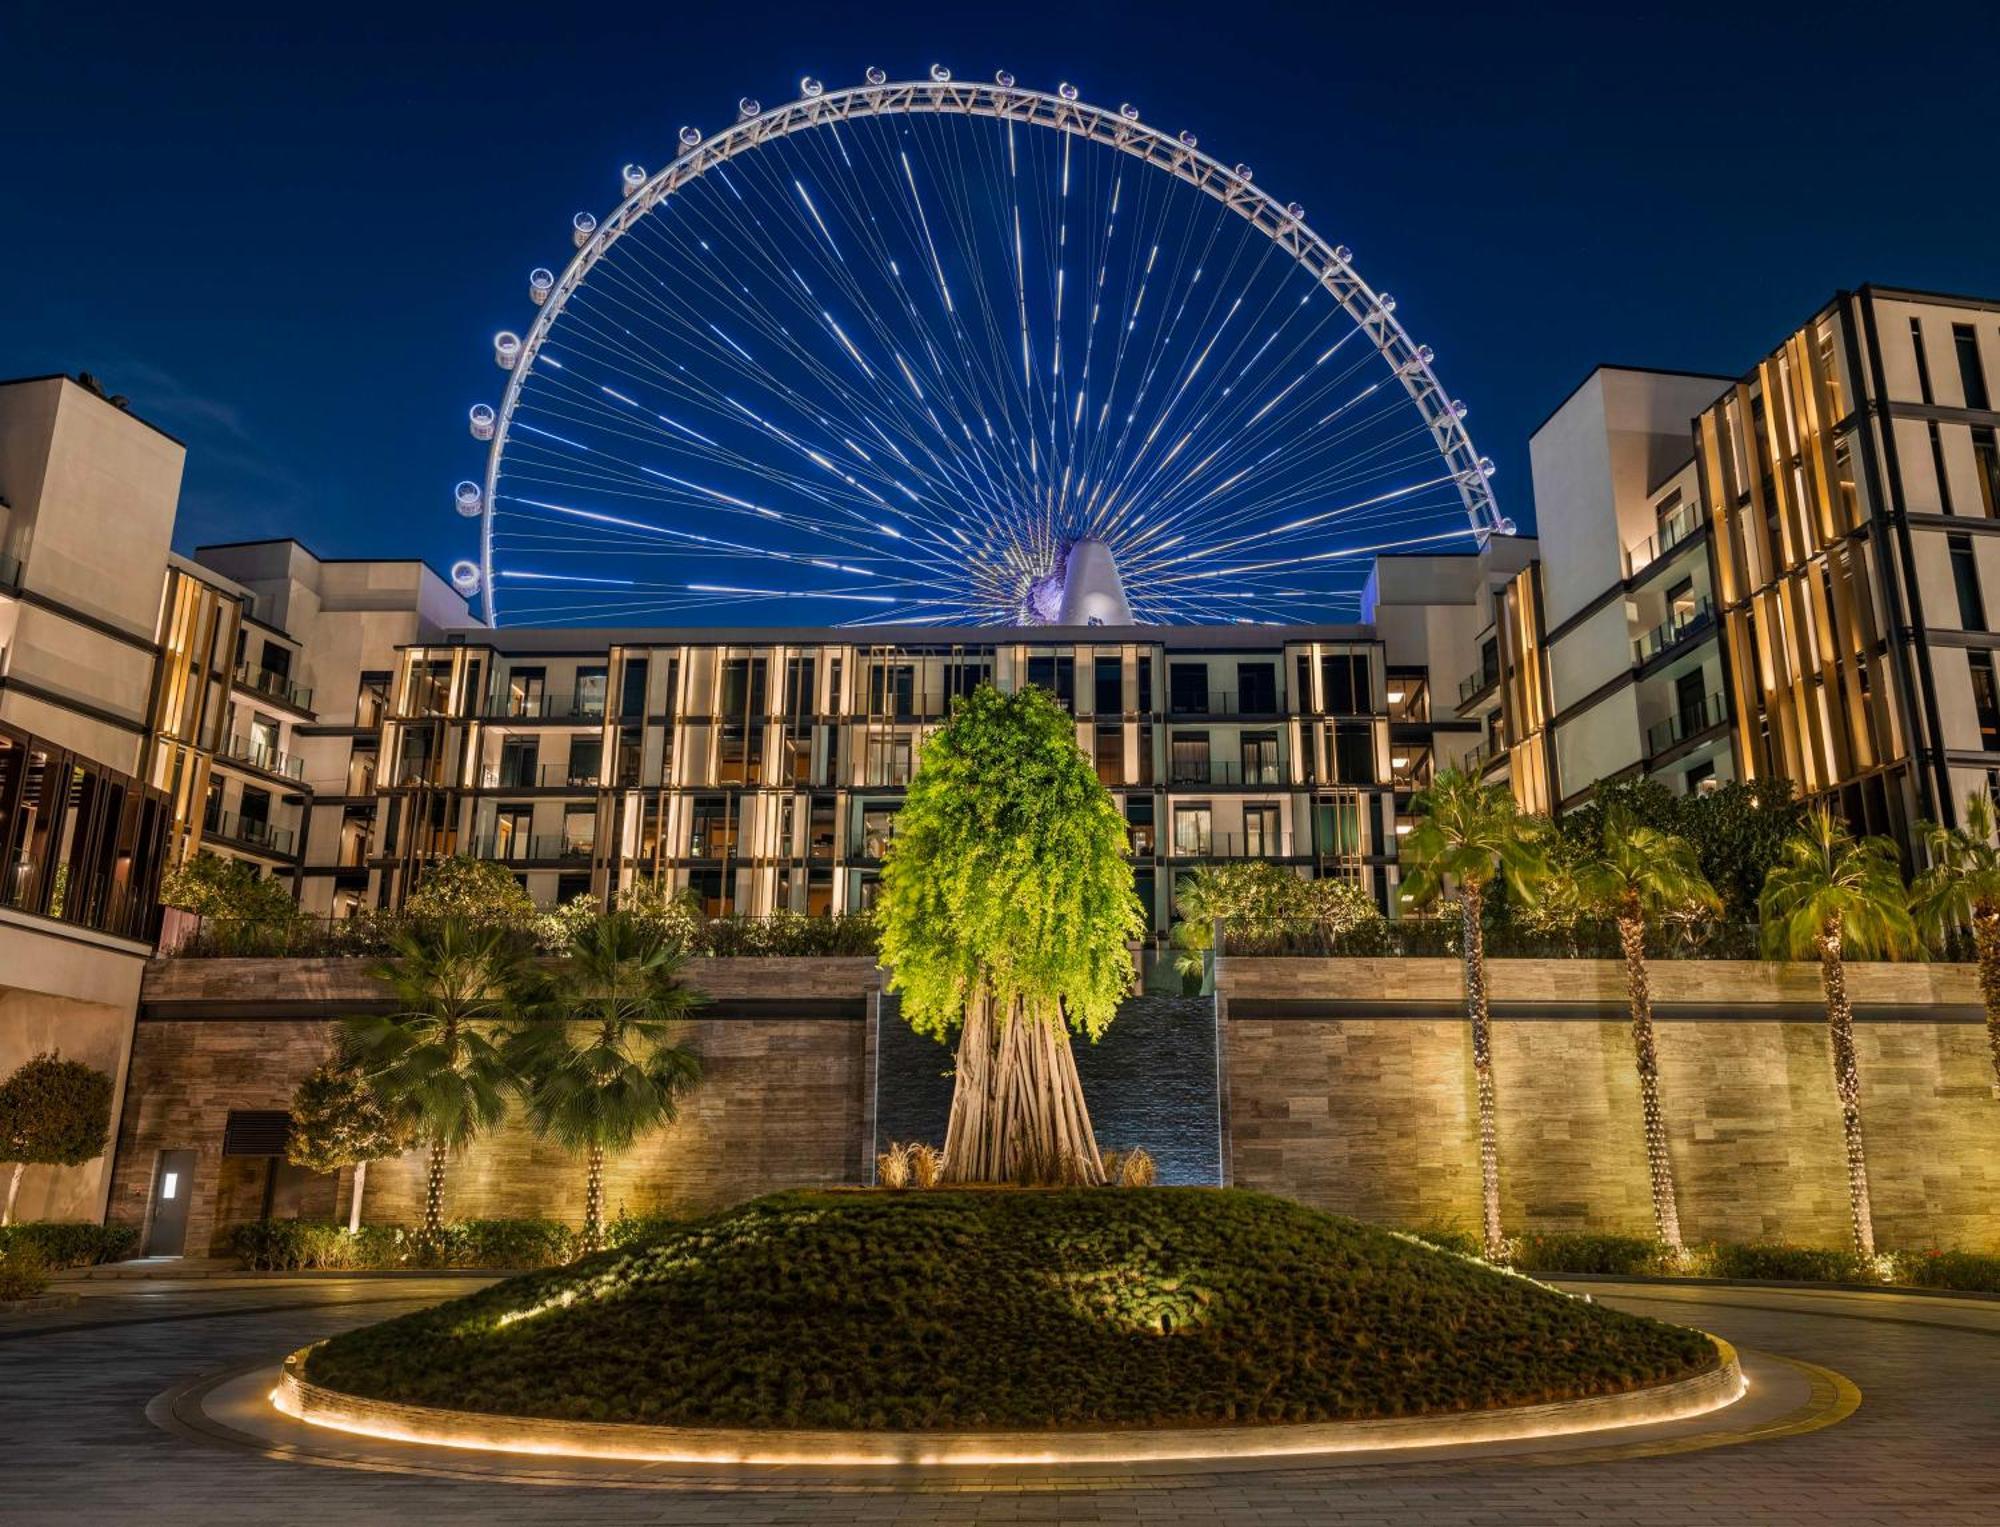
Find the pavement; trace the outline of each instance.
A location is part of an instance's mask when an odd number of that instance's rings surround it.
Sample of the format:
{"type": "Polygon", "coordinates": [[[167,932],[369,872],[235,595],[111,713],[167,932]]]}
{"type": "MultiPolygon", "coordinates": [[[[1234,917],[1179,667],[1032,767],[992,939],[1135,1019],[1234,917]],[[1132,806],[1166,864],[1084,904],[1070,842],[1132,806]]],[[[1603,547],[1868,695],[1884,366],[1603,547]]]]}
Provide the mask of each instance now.
{"type": "Polygon", "coordinates": [[[466,1292],[480,1280],[463,1277],[158,1279],[73,1285],[77,1306],[0,1322],[0,1434],[7,1442],[0,1522],[193,1523],[667,1523],[1140,1522],[1544,1524],[1913,1523],[1939,1527],[2000,1523],[2000,1304],[1898,1294],[1592,1283],[1589,1294],[1619,1307],[1703,1327],[1793,1375],[1832,1369],[1860,1391],[1789,1426],[1743,1421],[1737,1433],[1510,1455],[1278,1464],[1081,1479],[1025,1470],[974,1477],[764,1470],[575,1481],[544,1460],[504,1467],[385,1444],[365,1456],[336,1446],[285,1452],[200,1424],[202,1394],[313,1339],[466,1292]]]}

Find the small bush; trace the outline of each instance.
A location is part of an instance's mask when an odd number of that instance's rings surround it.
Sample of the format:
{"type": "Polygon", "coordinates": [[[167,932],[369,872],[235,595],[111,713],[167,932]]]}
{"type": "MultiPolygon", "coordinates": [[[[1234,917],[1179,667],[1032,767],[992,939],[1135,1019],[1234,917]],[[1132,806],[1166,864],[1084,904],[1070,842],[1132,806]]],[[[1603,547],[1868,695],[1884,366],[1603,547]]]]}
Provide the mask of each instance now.
{"type": "Polygon", "coordinates": [[[1479,1238],[1471,1232],[1452,1224],[1434,1222],[1405,1232],[1410,1237],[1436,1249],[1468,1257],[1479,1257],[1482,1249],[1479,1238]]]}
{"type": "Polygon", "coordinates": [[[85,1222],[29,1221],[0,1229],[0,1254],[16,1248],[29,1248],[40,1255],[47,1267],[55,1271],[127,1259],[136,1251],[139,1233],[135,1227],[120,1225],[101,1225],[85,1222]]]}
{"type": "Polygon", "coordinates": [[[1529,1233],[1516,1239],[1510,1265],[1522,1271],[1544,1274],[1654,1275],[1666,1271],[1666,1248],[1656,1240],[1634,1236],[1582,1233],[1529,1233]]]}
{"type": "Polygon", "coordinates": [[[1106,1159],[1106,1178],[1116,1186],[1127,1188],[1145,1188],[1154,1186],[1157,1178],[1157,1165],[1151,1154],[1143,1148],[1135,1148],[1115,1155],[1117,1170],[1113,1174],[1111,1158],[1106,1159]]]}
{"type": "Polygon", "coordinates": [[[1864,1283],[1878,1281],[1852,1252],[1768,1243],[1740,1245],[1718,1244],[1706,1258],[1708,1275],[1721,1278],[1864,1283]]]}
{"type": "Polygon", "coordinates": [[[943,1167],[943,1157],[940,1151],[927,1143],[920,1143],[910,1148],[910,1164],[912,1180],[917,1188],[926,1190],[936,1187],[942,1181],[943,1167]]]}
{"type": "Polygon", "coordinates": [[[684,1222],[681,1217],[663,1212],[634,1215],[622,1208],[606,1228],[606,1245],[614,1249],[647,1243],[658,1239],[679,1227],[684,1222]]]}
{"type": "Polygon", "coordinates": [[[537,1218],[492,1218],[468,1220],[445,1225],[441,1254],[428,1254],[425,1259],[441,1266],[491,1268],[535,1268],[563,1265],[575,1258],[577,1234],[561,1222],[537,1218]]]}
{"type": "Polygon", "coordinates": [[[877,1157],[877,1180],[880,1187],[900,1191],[908,1186],[911,1174],[911,1160],[910,1147],[905,1143],[892,1142],[877,1157]]]}
{"type": "Polygon", "coordinates": [[[8,1245],[0,1254],[0,1302],[34,1298],[45,1291],[49,1283],[47,1263],[38,1250],[29,1242],[8,1245]]]}
{"type": "Polygon", "coordinates": [[[350,1236],[344,1224],[298,1220],[267,1220],[236,1226],[229,1236],[229,1249],[253,1271],[390,1270],[406,1267],[527,1269],[560,1265],[574,1259],[576,1236],[562,1223],[543,1219],[478,1219],[446,1224],[436,1246],[425,1246],[417,1233],[399,1226],[371,1225],[350,1236]]]}
{"type": "Polygon", "coordinates": [[[1912,1286],[1964,1291],[2000,1293],[2000,1255],[1948,1250],[1931,1249],[1924,1251],[1895,1253],[1892,1258],[1894,1281],[1912,1286]]]}

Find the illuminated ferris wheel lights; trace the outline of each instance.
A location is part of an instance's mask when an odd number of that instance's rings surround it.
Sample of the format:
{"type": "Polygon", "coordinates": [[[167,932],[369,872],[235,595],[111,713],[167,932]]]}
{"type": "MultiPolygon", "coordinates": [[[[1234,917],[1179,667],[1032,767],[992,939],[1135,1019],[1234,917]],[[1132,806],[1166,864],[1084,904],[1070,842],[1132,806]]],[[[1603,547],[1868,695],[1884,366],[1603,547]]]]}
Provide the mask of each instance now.
{"type": "MultiPolygon", "coordinates": [[[[886,72],[877,66],[869,66],[865,72],[865,78],[867,83],[872,86],[880,86],[886,83],[887,77],[886,72]]],[[[999,82],[1004,85],[1012,85],[1012,80],[1010,76],[1002,76],[999,82]]]]}
{"type": "Polygon", "coordinates": [[[755,99],[747,96],[740,99],[738,105],[738,112],[739,120],[749,120],[759,115],[762,109],[760,103],[755,99]]]}
{"type": "Polygon", "coordinates": [[[478,483],[470,480],[463,480],[458,483],[453,492],[458,514],[470,518],[476,518],[483,512],[484,504],[483,490],[478,483]]]}
{"type": "Polygon", "coordinates": [[[1178,135],[1178,141],[1185,149],[1194,150],[1198,145],[1198,137],[1191,131],[1183,130],[1178,135]]]}
{"type": "Polygon", "coordinates": [[[493,341],[495,363],[503,370],[512,371],[517,363],[520,355],[522,342],[519,335],[511,331],[503,330],[495,334],[493,341]]]}
{"type": "Polygon", "coordinates": [[[1295,201],[1288,204],[1286,208],[1287,216],[1294,222],[1303,221],[1305,214],[1305,210],[1302,204],[1295,201]]]}
{"type": "Polygon", "coordinates": [[[1058,85],[1058,94],[1061,99],[1067,102],[1075,102],[1080,94],[1075,86],[1066,81],[1058,85]]]}
{"type": "Polygon", "coordinates": [[[685,150],[691,150],[697,147],[703,139],[699,128],[689,125],[681,128],[678,134],[678,139],[685,150]]]}
{"type": "Polygon", "coordinates": [[[1234,166],[1233,173],[1240,180],[1246,183],[1252,182],[1253,176],[1251,167],[1244,163],[1239,163],[1234,166]]]}
{"type": "Polygon", "coordinates": [[[468,413],[468,422],[471,435],[476,440],[489,443],[495,436],[497,417],[495,411],[489,404],[476,404],[471,407],[468,413]]]}
{"type": "Polygon", "coordinates": [[[938,84],[947,83],[952,79],[951,71],[945,66],[935,62],[930,68],[929,73],[931,79],[938,84]]]}
{"type": "Polygon", "coordinates": [[[453,564],[450,570],[450,579],[455,589],[462,595],[468,598],[479,592],[481,585],[481,576],[478,564],[468,559],[461,559],[453,564]]]}
{"type": "Polygon", "coordinates": [[[628,198],[642,188],[648,177],[648,173],[644,166],[634,163],[627,163],[621,170],[621,183],[624,194],[628,198]]]}
{"type": "Polygon", "coordinates": [[[595,215],[587,211],[580,211],[572,218],[572,235],[574,246],[581,250],[588,243],[597,230],[598,221],[595,215]]]}
{"type": "Polygon", "coordinates": [[[1377,305],[1382,313],[1386,315],[1395,313],[1397,301],[1393,295],[1385,292],[1378,296],[1377,305]]]}
{"type": "MultiPolygon", "coordinates": [[[[995,83],[1004,89],[1012,89],[1016,82],[1015,77],[1011,72],[1004,70],[996,71],[995,78],[995,83]]],[[[876,83],[880,81],[870,81],[876,83]]]]}
{"type": "Polygon", "coordinates": [[[535,306],[540,307],[546,303],[555,285],[555,277],[552,271],[542,267],[531,270],[528,280],[529,297],[535,306]]]}

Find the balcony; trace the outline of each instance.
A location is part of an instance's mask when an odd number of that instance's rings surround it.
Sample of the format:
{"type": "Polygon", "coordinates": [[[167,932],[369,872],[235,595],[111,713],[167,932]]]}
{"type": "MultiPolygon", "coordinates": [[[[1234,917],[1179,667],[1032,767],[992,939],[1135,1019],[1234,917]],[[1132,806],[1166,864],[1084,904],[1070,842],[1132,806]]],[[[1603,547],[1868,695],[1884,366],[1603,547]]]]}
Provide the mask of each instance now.
{"type": "Polygon", "coordinates": [[[235,680],[238,686],[269,697],[296,710],[310,711],[313,692],[311,688],[293,682],[288,676],[263,668],[254,668],[246,662],[238,665],[235,674],[235,680]]]}
{"type": "Polygon", "coordinates": [[[1458,687],[1459,703],[1461,708],[1498,684],[1500,676],[1498,665],[1483,665],[1481,669],[1461,680],[1458,687]]]}
{"type": "Polygon", "coordinates": [[[1707,596],[1701,596],[1691,607],[1676,613],[1635,640],[1633,646],[1635,662],[1644,664],[1707,632],[1714,626],[1713,604],[1707,596]]]}
{"type": "Polygon", "coordinates": [[[228,739],[222,750],[222,755],[229,760],[241,763],[265,773],[294,780],[303,780],[303,766],[301,760],[267,744],[242,736],[235,736],[228,739]]]}
{"type": "Polygon", "coordinates": [[[274,825],[266,820],[242,817],[237,813],[217,811],[208,813],[204,819],[203,834],[279,856],[289,857],[293,854],[296,837],[294,829],[274,825]]]}
{"type": "Polygon", "coordinates": [[[1273,717],[1282,714],[1280,699],[1273,693],[1256,690],[1248,692],[1210,689],[1205,692],[1170,696],[1168,716],[1175,719],[1194,717],[1273,717]]]}
{"type": "Polygon", "coordinates": [[[1497,740],[1489,737],[1483,741],[1466,756],[1462,770],[1475,778],[1479,777],[1495,764],[1508,756],[1508,748],[1497,740]]]}
{"type": "Polygon", "coordinates": [[[1646,755],[1649,759],[1661,755],[1691,738],[1723,723],[1727,716],[1724,697],[1719,691],[1707,695],[1699,702],[1649,727],[1646,736],[1646,755]]]}
{"type": "Polygon", "coordinates": [[[594,841],[561,833],[533,835],[515,832],[502,839],[497,833],[475,841],[473,857],[505,863],[588,861],[594,853],[594,841]]]}
{"type": "Polygon", "coordinates": [[[1195,758],[1170,759],[1167,770],[1167,784],[1172,787],[1223,785],[1230,786],[1280,786],[1286,784],[1285,771],[1282,762],[1252,763],[1195,758]]]}
{"type": "Polygon", "coordinates": [[[567,696],[504,696],[488,702],[479,712],[480,719],[492,721],[521,720],[563,722],[602,722],[606,715],[606,702],[603,694],[574,694],[567,696]]]}
{"type": "Polygon", "coordinates": [[[510,791],[565,789],[578,791],[595,790],[601,786],[601,771],[548,764],[534,768],[501,766],[483,768],[479,777],[481,789],[510,791]]]}
{"type": "Polygon", "coordinates": [[[1684,543],[1707,524],[1707,516],[1699,502],[1682,503],[1664,519],[1656,533],[1628,547],[1626,552],[1627,578],[1635,577],[1684,543]]]}

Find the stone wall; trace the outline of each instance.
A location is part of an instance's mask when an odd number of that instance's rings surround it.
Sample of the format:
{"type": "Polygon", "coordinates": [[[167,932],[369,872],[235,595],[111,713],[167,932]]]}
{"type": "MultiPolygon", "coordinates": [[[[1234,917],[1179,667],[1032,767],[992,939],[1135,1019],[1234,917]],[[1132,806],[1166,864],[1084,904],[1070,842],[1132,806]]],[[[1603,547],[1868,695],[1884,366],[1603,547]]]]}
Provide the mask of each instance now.
{"type": "MultiPolygon", "coordinates": [[[[1456,961],[1297,960],[1226,958],[1217,977],[1224,1012],[1232,1180],[1368,1219],[1404,1225],[1477,1224],[1478,1184],[1470,1049],[1456,961]]],[[[1662,1088],[1685,1230],[1691,1239],[1779,1238],[1840,1246],[1847,1226],[1843,1155],[1815,969],[1744,962],[1660,962],[1653,970],[1662,1088]]],[[[1491,967],[1504,1214],[1509,1228],[1650,1233],[1651,1220],[1622,970],[1614,961],[1497,961],[1491,967]]],[[[1967,966],[1857,965],[1850,969],[1876,1225],[1884,1246],[2000,1248],[2000,1118],[1974,975],[1967,966]]]]}
{"type": "MultiPolygon", "coordinates": [[[[863,1180],[871,1074],[867,1015],[878,977],[867,959],[702,960],[690,966],[690,981],[711,999],[687,1034],[705,1072],[676,1123],[610,1163],[606,1202],[635,1212],[713,1207],[777,1188],[863,1180]]],[[[264,1160],[221,1157],[225,1119],[231,1109],[284,1109],[298,1080],[328,1053],[334,1026],[328,1015],[378,1001],[362,960],[165,960],[150,966],[134,1042],[131,1083],[114,1174],[109,1219],[144,1227],[158,1152],[183,1147],[198,1152],[186,1245],[197,1256],[262,1209],[264,1160]]],[[[581,1216],[582,1170],[572,1159],[513,1120],[451,1165],[446,1210],[453,1217],[543,1214],[576,1222],[581,1216]]],[[[367,1220],[411,1224],[421,1217],[424,1162],[414,1154],[370,1167],[363,1196],[367,1220]]],[[[345,1215],[351,1174],[306,1184],[295,1205],[306,1217],[345,1215]]]]}

